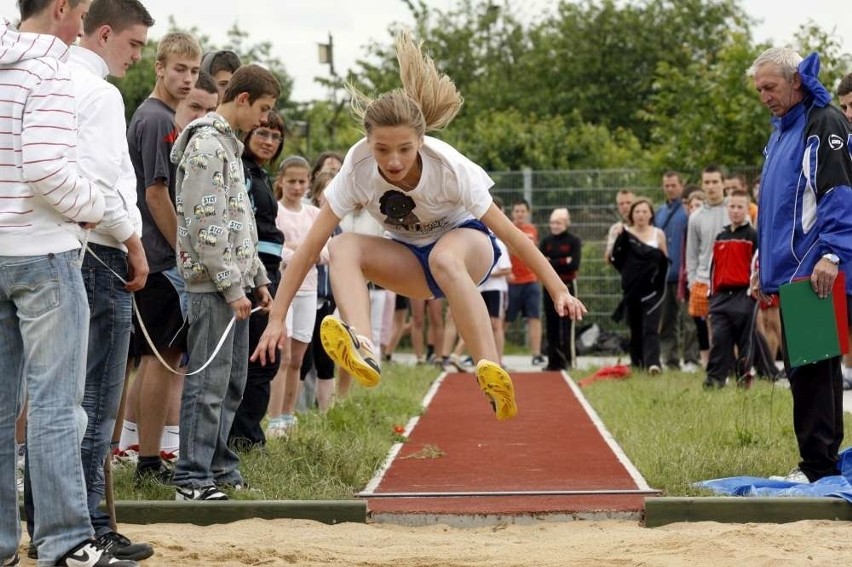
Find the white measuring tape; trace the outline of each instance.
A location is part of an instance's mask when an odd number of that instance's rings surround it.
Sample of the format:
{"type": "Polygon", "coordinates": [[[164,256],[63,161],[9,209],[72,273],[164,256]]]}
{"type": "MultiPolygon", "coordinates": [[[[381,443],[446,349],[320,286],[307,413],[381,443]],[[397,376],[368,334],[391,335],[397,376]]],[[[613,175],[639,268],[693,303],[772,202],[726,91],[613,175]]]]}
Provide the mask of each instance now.
{"type": "MultiPolygon", "coordinates": [[[[161,364],[170,371],[176,374],[187,376],[193,375],[201,372],[209,366],[221,350],[228,335],[236,322],[236,316],[233,316],[224,331],[209,359],[205,362],[203,366],[192,372],[185,373],[174,369],[164,360],[151,339],[142,319],[135,299],[135,295],[131,294],[133,309],[136,315],[139,326],[152,352],[161,364]]],[[[123,277],[118,274],[91,250],[87,243],[84,243],[85,250],[95,259],[99,262],[126,286],[127,282],[123,277]]],[[[250,313],[255,313],[263,308],[259,306],[252,309],[250,313]]]]}

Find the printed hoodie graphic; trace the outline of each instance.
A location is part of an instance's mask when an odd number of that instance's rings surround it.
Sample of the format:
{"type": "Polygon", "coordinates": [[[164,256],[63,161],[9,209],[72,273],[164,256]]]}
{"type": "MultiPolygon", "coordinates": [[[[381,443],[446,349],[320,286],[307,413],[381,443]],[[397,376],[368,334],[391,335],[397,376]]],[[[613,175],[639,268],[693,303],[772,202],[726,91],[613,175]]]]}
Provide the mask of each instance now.
{"type": "Polygon", "coordinates": [[[70,49],[59,39],[49,35],[18,32],[7,19],[0,20],[0,133],[0,179],[7,181],[0,186],[0,255],[40,255],[80,248],[78,222],[99,222],[104,212],[104,197],[77,169],[75,100],[69,72],[64,63],[70,49]]]}
{"type": "Polygon", "coordinates": [[[267,285],[268,281],[265,270],[256,252],[257,234],[252,211],[246,191],[241,156],[243,145],[237,139],[227,122],[219,115],[211,113],[190,124],[179,136],[172,150],[171,160],[177,165],[175,190],[178,204],[178,242],[177,261],[185,279],[188,291],[197,293],[220,292],[228,303],[243,297],[245,288],[267,285]]]}

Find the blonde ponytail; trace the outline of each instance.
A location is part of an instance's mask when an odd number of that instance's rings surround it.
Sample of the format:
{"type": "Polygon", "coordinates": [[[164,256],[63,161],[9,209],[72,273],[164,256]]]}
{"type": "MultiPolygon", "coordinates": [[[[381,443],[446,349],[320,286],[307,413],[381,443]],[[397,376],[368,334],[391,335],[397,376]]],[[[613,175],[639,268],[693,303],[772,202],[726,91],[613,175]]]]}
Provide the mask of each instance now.
{"type": "Polygon", "coordinates": [[[386,93],[373,100],[359,91],[351,84],[346,85],[351,97],[351,106],[354,115],[362,122],[365,132],[369,135],[374,127],[410,125],[420,137],[429,131],[442,129],[448,125],[458,113],[463,103],[463,99],[450,78],[439,71],[430,57],[423,55],[420,44],[415,41],[410,31],[404,30],[397,35],[395,45],[403,88],[386,93]]]}

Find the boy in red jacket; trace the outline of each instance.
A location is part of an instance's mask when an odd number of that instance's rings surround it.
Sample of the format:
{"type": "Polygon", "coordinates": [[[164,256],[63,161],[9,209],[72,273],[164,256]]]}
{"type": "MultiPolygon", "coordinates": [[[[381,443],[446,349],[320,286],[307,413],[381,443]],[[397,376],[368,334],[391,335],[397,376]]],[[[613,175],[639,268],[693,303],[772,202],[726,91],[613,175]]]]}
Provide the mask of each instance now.
{"type": "Polygon", "coordinates": [[[745,189],[737,189],[728,196],[727,211],[731,222],[717,235],[712,253],[710,311],[711,334],[713,338],[704,383],[705,388],[723,388],[729,375],[735,368],[738,386],[748,387],[751,382],[750,370],[752,365],[753,351],[752,343],[755,313],[755,300],[749,293],[751,260],[756,249],[757,235],[749,220],[749,195],[745,189]],[[735,345],[737,354],[733,354],[735,345]]]}

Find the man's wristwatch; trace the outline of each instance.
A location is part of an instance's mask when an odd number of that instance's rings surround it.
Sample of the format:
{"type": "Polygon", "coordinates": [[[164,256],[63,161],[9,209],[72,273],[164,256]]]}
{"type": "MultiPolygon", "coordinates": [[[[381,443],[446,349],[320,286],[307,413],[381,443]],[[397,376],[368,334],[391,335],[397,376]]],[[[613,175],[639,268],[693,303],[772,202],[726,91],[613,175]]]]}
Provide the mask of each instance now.
{"type": "Polygon", "coordinates": [[[839,265],[839,261],[840,261],[839,257],[835,254],[831,253],[827,253],[822,256],[823,259],[827,259],[830,262],[836,266],[839,265]]]}

